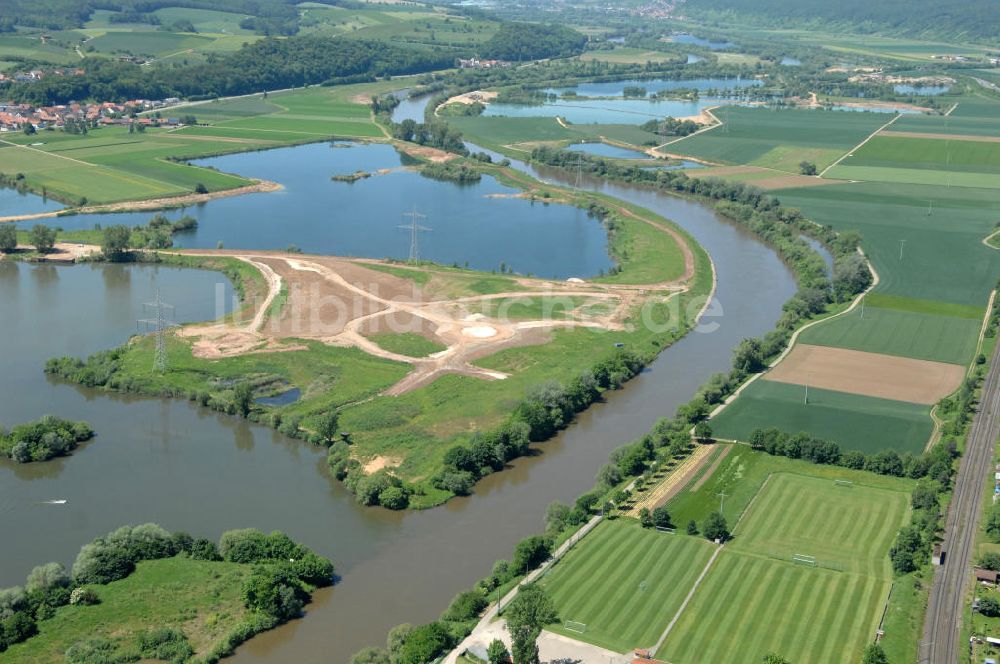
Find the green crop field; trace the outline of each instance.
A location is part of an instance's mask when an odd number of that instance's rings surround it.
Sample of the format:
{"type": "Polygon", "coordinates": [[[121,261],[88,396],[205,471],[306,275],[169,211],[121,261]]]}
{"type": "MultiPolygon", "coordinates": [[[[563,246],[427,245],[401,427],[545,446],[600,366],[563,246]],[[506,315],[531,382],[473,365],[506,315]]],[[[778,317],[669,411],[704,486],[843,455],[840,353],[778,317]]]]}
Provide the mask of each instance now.
{"type": "Polygon", "coordinates": [[[942,134],[996,137],[1000,136],[1000,101],[963,99],[949,116],[933,115],[904,115],[891,126],[892,131],[904,131],[942,134]]]}
{"type": "Polygon", "coordinates": [[[159,18],[162,25],[170,26],[179,21],[191,21],[198,33],[208,33],[242,35],[253,35],[252,31],[240,28],[239,23],[248,15],[220,11],[182,7],[164,7],[152,13],[159,18]]]}
{"type": "Polygon", "coordinates": [[[493,116],[468,116],[449,118],[448,123],[461,131],[467,139],[489,148],[496,148],[515,143],[539,141],[559,141],[579,138],[579,134],[571,129],[564,128],[553,118],[516,118],[493,116]]]}
{"type": "Polygon", "coordinates": [[[937,186],[879,183],[851,183],[830,187],[818,187],[784,191],[779,195],[783,203],[801,209],[808,218],[839,231],[857,230],[861,233],[863,246],[881,278],[876,293],[984,307],[1000,273],[1000,253],[983,244],[982,240],[993,231],[997,220],[995,190],[937,186]]]}
{"type": "Polygon", "coordinates": [[[920,453],[930,438],[932,426],[928,408],[922,405],[813,388],[809,389],[809,404],[804,403],[805,390],[803,386],[758,379],[711,422],[714,433],[721,438],[747,441],[754,429],[774,427],[792,434],[804,432],[816,437],[838,442],[844,450],[858,450],[869,454],[892,448],[900,453],[920,453]]]}
{"type": "Polygon", "coordinates": [[[981,324],[979,320],[888,309],[866,305],[863,315],[860,307],[848,313],[805,330],[799,337],[799,343],[829,346],[966,365],[973,359],[981,324]]]}
{"type": "Polygon", "coordinates": [[[446,349],[446,346],[415,333],[410,332],[400,333],[390,333],[373,334],[369,338],[379,346],[387,351],[411,357],[424,357],[446,349]]]}
{"type": "Polygon", "coordinates": [[[835,179],[914,183],[922,184],[988,188],[1000,188],[1000,142],[919,138],[881,135],[875,137],[859,150],[829,171],[828,176],[835,179]]]}
{"type": "Polygon", "coordinates": [[[826,664],[852,664],[860,660],[862,650],[870,641],[878,624],[879,612],[890,587],[889,579],[865,577],[819,568],[804,567],[724,550],[656,657],[675,664],[701,664],[711,661],[756,664],[771,652],[779,652],[794,662],[822,662],[826,664]]]}
{"type": "Polygon", "coordinates": [[[878,478],[878,486],[867,485],[868,473],[852,472],[853,487],[838,486],[831,478],[778,472],[770,476],[735,530],[734,539],[722,552],[661,649],[658,658],[679,664],[699,664],[706,661],[759,662],[767,652],[778,652],[794,662],[852,663],[860,660],[860,653],[874,633],[892,578],[887,552],[898,528],[905,523],[910,507],[906,481],[878,478]],[[815,557],[816,567],[793,564],[791,557],[798,554],[815,557]]]}
{"type": "Polygon", "coordinates": [[[749,164],[798,173],[798,163],[804,159],[815,162],[820,169],[834,161],[885,123],[888,118],[883,114],[809,110],[776,110],[736,107],[723,107],[714,112],[724,125],[710,131],[671,144],[670,149],[674,152],[724,164],[749,164]]]}
{"type": "Polygon", "coordinates": [[[876,136],[841,163],[850,166],[864,166],[919,169],[995,174],[1000,172],[1000,142],[991,141],[954,140],[931,138],[902,137],[889,134],[876,136]]]}
{"type": "Polygon", "coordinates": [[[640,528],[635,521],[622,519],[601,524],[551,570],[541,582],[554,601],[561,622],[547,629],[619,652],[654,645],[679,607],[714,550],[714,545],[702,539],[640,528]],[[583,634],[565,629],[565,621],[581,622],[587,625],[583,634]]]}
{"type": "Polygon", "coordinates": [[[818,567],[881,578],[892,578],[887,553],[899,526],[903,525],[909,509],[909,493],[899,486],[896,490],[866,486],[858,483],[848,486],[840,486],[829,479],[786,473],[776,473],[771,475],[741,521],[730,546],[732,550],[787,561],[790,556],[800,554],[816,557],[818,567]]]}

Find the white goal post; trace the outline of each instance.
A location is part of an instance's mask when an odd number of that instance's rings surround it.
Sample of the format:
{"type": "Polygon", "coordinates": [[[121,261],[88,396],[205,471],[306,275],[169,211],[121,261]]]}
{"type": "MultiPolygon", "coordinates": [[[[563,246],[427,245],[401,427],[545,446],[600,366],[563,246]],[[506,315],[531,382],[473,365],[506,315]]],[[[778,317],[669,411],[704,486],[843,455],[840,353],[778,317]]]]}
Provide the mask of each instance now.
{"type": "Polygon", "coordinates": [[[657,531],[670,534],[674,534],[675,532],[675,528],[665,527],[658,527],[659,526],[655,527],[656,532],[657,531]]]}
{"type": "Polygon", "coordinates": [[[815,567],[817,566],[817,562],[815,557],[803,554],[795,554],[792,558],[792,563],[808,566],[815,567]]]}
{"type": "Polygon", "coordinates": [[[855,482],[847,480],[837,479],[834,482],[835,486],[849,488],[853,488],[855,482]]]}
{"type": "Polygon", "coordinates": [[[575,621],[568,621],[568,620],[564,622],[564,627],[569,631],[580,633],[586,633],[586,624],[581,622],[575,621]]]}

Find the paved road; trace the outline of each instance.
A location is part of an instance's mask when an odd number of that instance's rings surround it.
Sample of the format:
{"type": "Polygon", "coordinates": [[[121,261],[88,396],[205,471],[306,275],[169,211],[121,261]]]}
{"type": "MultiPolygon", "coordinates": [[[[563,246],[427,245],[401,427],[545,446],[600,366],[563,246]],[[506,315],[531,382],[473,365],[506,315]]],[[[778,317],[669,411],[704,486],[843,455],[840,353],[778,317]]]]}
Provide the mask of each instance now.
{"type": "Polygon", "coordinates": [[[983,485],[992,469],[993,447],[1000,429],[1000,352],[995,351],[984,385],[979,411],[973,420],[966,450],[960,464],[951,505],[947,518],[943,545],[946,554],[944,566],[936,568],[927,611],[919,662],[930,664],[955,664],[960,651],[964,653],[967,644],[959,643],[962,615],[966,598],[965,588],[970,576],[970,561],[981,512],[981,499],[983,485]]]}

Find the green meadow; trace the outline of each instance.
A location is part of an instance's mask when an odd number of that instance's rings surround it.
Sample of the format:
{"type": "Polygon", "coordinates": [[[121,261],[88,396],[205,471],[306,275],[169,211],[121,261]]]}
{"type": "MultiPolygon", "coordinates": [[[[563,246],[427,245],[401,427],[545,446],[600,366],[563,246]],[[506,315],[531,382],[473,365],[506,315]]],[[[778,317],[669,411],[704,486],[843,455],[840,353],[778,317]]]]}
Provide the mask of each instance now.
{"type": "Polygon", "coordinates": [[[747,441],[754,430],[774,427],[789,433],[805,432],[815,437],[838,442],[844,450],[858,450],[870,455],[889,448],[900,453],[921,453],[930,438],[932,427],[928,406],[814,388],[808,389],[808,403],[805,403],[805,386],[758,379],[742,392],[740,396],[711,421],[714,434],[720,438],[747,441]]]}

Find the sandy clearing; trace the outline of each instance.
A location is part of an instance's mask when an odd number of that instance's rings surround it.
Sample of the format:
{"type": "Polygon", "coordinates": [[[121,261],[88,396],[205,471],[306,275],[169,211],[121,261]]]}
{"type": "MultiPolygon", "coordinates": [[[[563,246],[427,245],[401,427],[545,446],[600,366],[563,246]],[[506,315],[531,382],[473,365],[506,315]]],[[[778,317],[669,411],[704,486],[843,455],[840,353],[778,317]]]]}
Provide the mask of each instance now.
{"type": "Polygon", "coordinates": [[[444,106],[453,103],[458,103],[466,105],[471,105],[475,103],[488,103],[496,99],[499,93],[496,91],[489,91],[477,90],[451,97],[441,104],[435,110],[435,114],[444,106]]]}
{"type": "Polygon", "coordinates": [[[918,132],[895,130],[888,130],[881,132],[880,136],[915,138],[942,140],[951,140],[969,142],[1000,142],[1000,137],[996,136],[984,136],[957,134],[944,134],[928,132],[918,132]]]}
{"type": "Polygon", "coordinates": [[[446,151],[431,147],[418,145],[401,141],[395,141],[394,144],[398,149],[415,158],[421,159],[425,159],[434,163],[443,163],[458,158],[458,155],[450,153],[446,151]]]}
{"type": "MultiPolygon", "coordinates": [[[[94,254],[98,254],[102,251],[99,246],[79,243],[56,242],[52,252],[42,255],[36,259],[40,262],[74,262],[79,259],[88,257],[94,254]]],[[[23,251],[35,251],[33,246],[18,244],[16,250],[23,251]]]]}
{"type": "Polygon", "coordinates": [[[403,463],[402,457],[394,457],[377,455],[363,464],[362,469],[364,473],[369,475],[381,470],[388,468],[397,467],[403,463]]]}
{"type": "Polygon", "coordinates": [[[928,405],[932,405],[958,388],[964,379],[965,368],[959,365],[830,347],[798,344],[784,360],[763,376],[765,380],[801,385],[867,396],[928,405]]]}

